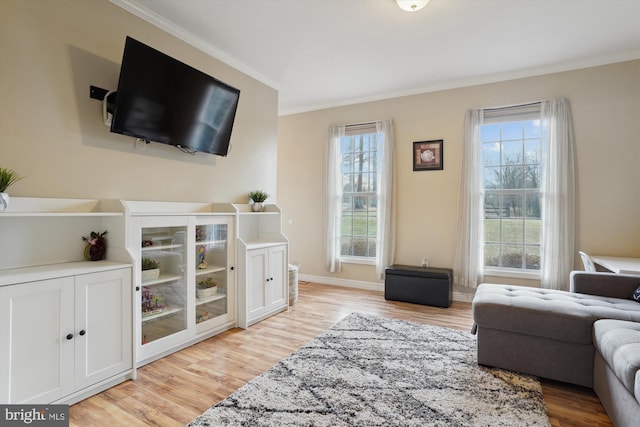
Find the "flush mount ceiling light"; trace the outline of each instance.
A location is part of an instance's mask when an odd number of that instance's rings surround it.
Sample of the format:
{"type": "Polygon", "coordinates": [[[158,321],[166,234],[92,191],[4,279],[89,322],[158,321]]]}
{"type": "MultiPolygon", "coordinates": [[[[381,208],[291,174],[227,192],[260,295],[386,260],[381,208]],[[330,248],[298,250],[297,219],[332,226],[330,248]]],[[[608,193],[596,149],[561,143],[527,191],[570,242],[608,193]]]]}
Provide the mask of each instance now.
{"type": "Polygon", "coordinates": [[[395,0],[398,6],[402,9],[409,12],[414,12],[419,10],[423,8],[428,4],[430,0],[395,0]]]}

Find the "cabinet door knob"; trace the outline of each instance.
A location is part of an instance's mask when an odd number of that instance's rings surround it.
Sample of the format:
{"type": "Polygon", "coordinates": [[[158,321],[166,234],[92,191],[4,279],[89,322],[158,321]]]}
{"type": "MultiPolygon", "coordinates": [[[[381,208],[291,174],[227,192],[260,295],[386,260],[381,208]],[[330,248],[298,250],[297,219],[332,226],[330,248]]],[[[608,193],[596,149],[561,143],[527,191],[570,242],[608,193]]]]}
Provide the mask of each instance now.
{"type": "Polygon", "coordinates": [[[234,269],[233,265],[232,267],[231,265],[230,270],[233,271],[234,269]]]}
{"type": "Polygon", "coordinates": [[[67,340],[71,340],[73,337],[73,333],[72,335],[71,333],[67,335],[66,338],[67,340]]]}
{"type": "Polygon", "coordinates": [[[140,286],[136,286],[135,290],[138,291],[140,290],[140,286]]]}
{"type": "Polygon", "coordinates": [[[85,330],[81,330],[79,333],[80,336],[84,336],[86,333],[86,331],[85,330]]]}

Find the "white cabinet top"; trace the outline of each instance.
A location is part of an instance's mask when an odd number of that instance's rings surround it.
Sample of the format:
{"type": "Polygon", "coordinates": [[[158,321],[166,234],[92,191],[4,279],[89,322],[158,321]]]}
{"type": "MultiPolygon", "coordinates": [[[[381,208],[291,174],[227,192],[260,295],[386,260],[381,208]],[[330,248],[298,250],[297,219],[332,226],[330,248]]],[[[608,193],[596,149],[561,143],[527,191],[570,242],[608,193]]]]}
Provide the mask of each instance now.
{"type": "Polygon", "coordinates": [[[0,286],[4,286],[63,277],[85,274],[131,267],[131,264],[118,263],[107,261],[79,261],[49,265],[45,265],[11,269],[0,270],[0,286]]]}
{"type": "Polygon", "coordinates": [[[20,197],[11,197],[9,206],[4,212],[0,213],[0,218],[4,217],[53,216],[123,216],[123,207],[119,200],[72,199],[42,198],[20,197]]]}

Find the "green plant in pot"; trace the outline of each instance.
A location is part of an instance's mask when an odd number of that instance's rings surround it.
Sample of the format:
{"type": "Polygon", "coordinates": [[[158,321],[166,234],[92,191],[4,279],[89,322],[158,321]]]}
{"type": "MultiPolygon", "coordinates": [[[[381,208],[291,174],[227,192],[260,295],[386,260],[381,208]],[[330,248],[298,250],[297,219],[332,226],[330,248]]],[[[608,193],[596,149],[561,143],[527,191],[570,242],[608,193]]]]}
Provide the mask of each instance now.
{"type": "Polygon", "coordinates": [[[144,257],[141,259],[142,281],[147,281],[154,280],[158,279],[160,271],[159,268],[159,263],[155,260],[151,258],[144,257]]]}
{"type": "Polygon", "coordinates": [[[10,200],[7,190],[10,186],[22,178],[13,170],[2,167],[0,167],[0,212],[4,212],[8,206],[10,200]]]}
{"type": "Polygon", "coordinates": [[[261,212],[264,207],[264,203],[269,196],[267,193],[259,190],[249,192],[249,197],[253,203],[252,204],[252,210],[255,212],[261,212]]]}

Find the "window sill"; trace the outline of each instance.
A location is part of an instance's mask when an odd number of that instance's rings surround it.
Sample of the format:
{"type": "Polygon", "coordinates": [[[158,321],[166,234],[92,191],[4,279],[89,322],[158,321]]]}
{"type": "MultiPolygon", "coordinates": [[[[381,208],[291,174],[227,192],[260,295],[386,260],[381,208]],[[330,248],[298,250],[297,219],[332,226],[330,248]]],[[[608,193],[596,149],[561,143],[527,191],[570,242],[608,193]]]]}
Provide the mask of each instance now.
{"type": "Polygon", "coordinates": [[[367,258],[347,257],[341,257],[340,259],[341,263],[350,264],[354,264],[371,265],[375,266],[376,263],[375,259],[371,258],[367,258]]]}
{"type": "Polygon", "coordinates": [[[485,267],[484,274],[486,276],[502,277],[523,279],[540,280],[541,278],[541,272],[529,272],[517,270],[498,269],[486,268],[485,267]]]}

